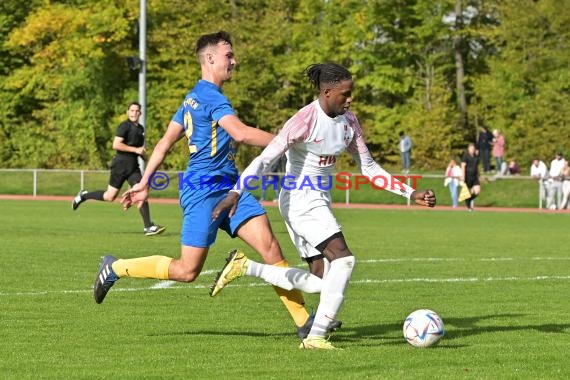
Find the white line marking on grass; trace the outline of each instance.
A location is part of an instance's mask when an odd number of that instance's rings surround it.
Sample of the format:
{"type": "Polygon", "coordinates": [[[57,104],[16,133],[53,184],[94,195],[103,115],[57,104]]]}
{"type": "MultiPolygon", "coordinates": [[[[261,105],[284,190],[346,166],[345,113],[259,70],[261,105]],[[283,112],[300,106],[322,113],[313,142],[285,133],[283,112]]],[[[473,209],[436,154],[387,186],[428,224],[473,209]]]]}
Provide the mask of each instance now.
{"type": "Polygon", "coordinates": [[[150,287],[150,289],[161,289],[168,288],[172,286],[178,282],[174,281],[167,280],[165,281],[161,281],[150,287]]]}
{"type": "Polygon", "coordinates": [[[494,257],[490,258],[482,258],[478,261],[484,261],[482,262],[488,261],[492,261],[490,262],[497,261],[513,261],[514,259],[515,258],[505,257],[492,258],[494,257]]]}
{"type": "Polygon", "coordinates": [[[433,262],[456,261],[462,261],[466,259],[460,258],[387,258],[385,259],[378,259],[356,260],[360,263],[382,263],[397,262],[395,263],[404,262],[433,262]]]}
{"type": "Polygon", "coordinates": [[[570,280],[570,275],[568,276],[545,276],[523,277],[493,277],[481,278],[477,277],[459,278],[419,278],[397,279],[383,279],[385,280],[370,279],[351,281],[350,284],[388,283],[412,283],[416,282],[421,283],[423,282],[428,283],[452,283],[456,282],[460,283],[481,282],[517,281],[531,281],[554,280],[570,280]]]}
{"type": "Polygon", "coordinates": [[[537,261],[544,260],[550,260],[554,261],[563,260],[570,260],[570,257],[534,257],[530,260],[539,260],[537,261]]]}
{"type": "MultiPolygon", "coordinates": [[[[528,258],[498,257],[476,258],[441,258],[430,257],[426,258],[389,258],[377,259],[357,260],[358,263],[369,263],[373,264],[378,263],[395,263],[418,262],[440,262],[463,261],[497,262],[500,261],[565,261],[570,260],[570,257],[536,257],[528,258]]],[[[299,267],[305,266],[302,264],[297,266],[299,267]]]]}
{"type": "MultiPolygon", "coordinates": [[[[358,285],[374,284],[397,283],[466,283],[489,282],[514,281],[565,281],[570,280],[570,275],[557,275],[555,276],[540,276],[520,277],[516,276],[504,277],[485,277],[431,278],[412,278],[390,279],[364,279],[351,281],[351,284],[358,285]]],[[[149,287],[114,288],[111,292],[136,292],[152,290],[154,291],[165,290],[206,289],[210,286],[178,283],[174,281],[161,281],[161,283],[169,282],[168,286],[158,286],[155,284],[149,287]]],[[[19,292],[0,292],[0,296],[45,296],[51,294],[69,294],[92,293],[92,289],[84,289],[80,290],[41,291],[19,292]]],[[[266,283],[258,282],[256,283],[249,283],[231,284],[230,287],[255,287],[270,286],[266,283]]]]}

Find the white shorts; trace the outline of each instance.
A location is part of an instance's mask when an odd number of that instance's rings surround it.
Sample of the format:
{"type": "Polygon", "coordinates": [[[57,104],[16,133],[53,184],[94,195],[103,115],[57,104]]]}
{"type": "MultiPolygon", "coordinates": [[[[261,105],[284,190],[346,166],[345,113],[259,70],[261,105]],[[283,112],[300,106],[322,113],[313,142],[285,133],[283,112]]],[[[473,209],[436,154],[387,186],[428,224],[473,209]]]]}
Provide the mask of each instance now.
{"type": "Polygon", "coordinates": [[[342,230],[332,213],[329,193],[325,192],[307,189],[309,190],[295,190],[291,191],[281,190],[279,198],[279,209],[285,221],[286,226],[290,236],[300,256],[304,259],[314,257],[322,253],[314,248],[335,234],[342,230]]]}

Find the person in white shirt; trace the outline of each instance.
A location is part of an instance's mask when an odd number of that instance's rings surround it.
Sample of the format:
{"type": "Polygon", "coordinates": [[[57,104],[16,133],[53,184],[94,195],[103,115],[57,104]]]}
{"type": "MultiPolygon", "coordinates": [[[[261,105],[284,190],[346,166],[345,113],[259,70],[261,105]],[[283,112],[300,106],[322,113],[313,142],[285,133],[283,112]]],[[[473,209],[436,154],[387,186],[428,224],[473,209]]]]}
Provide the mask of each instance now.
{"type": "Polygon", "coordinates": [[[463,175],[463,171],[459,165],[457,165],[456,161],[452,159],[449,163],[446,169],[445,175],[444,186],[449,186],[452,203],[452,207],[455,208],[458,206],[458,188],[460,180],[463,175]]]}
{"type": "MultiPolygon", "coordinates": [[[[532,164],[530,168],[530,176],[535,179],[539,182],[539,189],[540,193],[539,195],[541,202],[545,202],[546,201],[547,187],[548,173],[548,169],[545,163],[538,159],[534,159],[532,164]]],[[[542,203],[541,204],[540,208],[542,207],[542,203]]]]}
{"type": "Polygon", "coordinates": [[[402,173],[409,173],[410,168],[411,164],[411,155],[412,141],[410,137],[406,135],[402,130],[399,134],[399,150],[401,154],[402,164],[402,173]]]}
{"type": "Polygon", "coordinates": [[[562,204],[562,188],[563,170],[566,164],[566,162],[563,156],[562,152],[557,152],[555,159],[551,162],[549,174],[549,180],[548,203],[548,208],[553,210],[561,208],[562,204]],[[556,194],[556,203],[554,199],[556,194]]]}
{"type": "Polygon", "coordinates": [[[399,186],[386,186],[386,182],[393,183],[393,177],[374,161],[365,143],[362,129],[356,117],[349,109],[352,101],[353,81],[350,72],[344,67],[331,63],[309,65],[306,71],[309,81],[319,92],[318,99],[298,111],[258,157],[245,169],[236,185],[215,209],[212,216],[214,220],[229,211],[230,218],[235,212],[240,195],[250,179],[260,178],[261,173],[283,154],[287,155],[286,178],[292,179],[296,186],[283,186],[279,198],[279,208],[291,237],[301,257],[308,262],[311,273],[295,268],[281,268],[252,261],[239,251],[232,252],[225,266],[215,280],[211,295],[215,295],[230,282],[244,275],[259,277],[272,284],[286,288],[296,288],[306,292],[321,293],[319,304],[310,333],[302,342],[300,348],[309,349],[335,349],[325,337],[327,330],[334,321],[344,300],[344,293],[349,281],[355,263],[355,259],[331,210],[330,182],[336,159],[345,149],[352,154],[363,175],[378,186],[409,199],[420,205],[434,207],[437,200],[432,190],[419,191],[399,182],[399,186]],[[324,264],[328,261],[330,265],[327,272],[324,264]]]}
{"type": "Polygon", "coordinates": [[[570,196],[570,167],[568,161],[566,161],[565,164],[563,171],[563,175],[562,190],[563,197],[562,202],[560,208],[562,209],[566,208],[570,208],[570,206],[568,203],[570,196]]]}

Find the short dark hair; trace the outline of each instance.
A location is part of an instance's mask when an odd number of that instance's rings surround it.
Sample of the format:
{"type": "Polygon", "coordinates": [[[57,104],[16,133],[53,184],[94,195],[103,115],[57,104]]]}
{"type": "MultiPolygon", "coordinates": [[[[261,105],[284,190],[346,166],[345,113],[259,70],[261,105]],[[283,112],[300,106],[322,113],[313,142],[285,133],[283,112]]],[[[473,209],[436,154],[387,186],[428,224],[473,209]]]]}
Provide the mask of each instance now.
{"type": "Polygon", "coordinates": [[[323,84],[337,84],[344,80],[352,80],[352,75],[346,68],[338,64],[329,62],[330,63],[318,63],[309,65],[304,72],[315,89],[320,91],[323,84]]]}
{"type": "Polygon", "coordinates": [[[129,110],[131,106],[135,105],[138,106],[139,110],[142,110],[142,108],[141,104],[135,101],[133,101],[128,104],[127,110],[129,110]]]}
{"type": "Polygon", "coordinates": [[[216,45],[221,42],[225,42],[231,46],[232,45],[231,36],[226,31],[220,31],[215,33],[207,34],[200,36],[198,40],[197,40],[195,53],[198,55],[207,47],[216,45]]]}

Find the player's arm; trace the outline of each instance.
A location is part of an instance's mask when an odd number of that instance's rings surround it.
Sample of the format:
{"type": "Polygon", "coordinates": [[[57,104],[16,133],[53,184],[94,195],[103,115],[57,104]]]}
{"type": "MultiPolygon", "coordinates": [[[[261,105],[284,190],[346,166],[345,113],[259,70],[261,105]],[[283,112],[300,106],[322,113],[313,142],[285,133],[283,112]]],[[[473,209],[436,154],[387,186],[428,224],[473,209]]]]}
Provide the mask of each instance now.
{"type": "Polygon", "coordinates": [[[264,147],[268,145],[271,140],[273,139],[274,135],[268,132],[255,128],[246,125],[236,116],[231,113],[220,118],[218,122],[220,126],[230,134],[230,135],[236,142],[251,145],[264,147]]]}
{"type": "Polygon", "coordinates": [[[365,143],[361,127],[353,115],[350,121],[355,134],[353,140],[347,149],[352,155],[355,161],[360,168],[362,174],[372,183],[379,187],[406,198],[415,201],[417,204],[430,207],[434,207],[436,203],[436,198],[433,190],[416,190],[405,183],[398,180],[385,170],[377,163],[373,159],[365,143]]]}
{"type": "Polygon", "coordinates": [[[140,206],[148,198],[149,188],[149,180],[162,163],[169,151],[175,143],[183,137],[184,130],[182,125],[174,121],[171,121],[165,133],[154,148],[151,156],[147,163],[146,168],[141,181],[123,194],[122,203],[124,209],[128,209],[133,203],[137,203],[140,206]]]}
{"type": "Polygon", "coordinates": [[[310,131],[308,123],[302,118],[295,116],[288,120],[283,128],[279,133],[269,144],[258,157],[255,158],[242,173],[233,189],[229,193],[226,198],[219,202],[212,214],[212,219],[216,220],[224,210],[230,210],[229,217],[233,216],[237,208],[237,203],[241,193],[257,180],[259,181],[261,174],[267,171],[290,147],[296,143],[304,140],[308,135],[310,131]]]}
{"type": "Polygon", "coordinates": [[[434,207],[436,204],[436,198],[433,190],[416,190],[405,183],[400,181],[395,178],[374,161],[369,152],[362,152],[353,156],[358,165],[360,166],[361,172],[369,181],[379,187],[406,198],[414,201],[416,204],[429,207],[434,207]]]}
{"type": "Polygon", "coordinates": [[[130,146],[124,143],[124,138],[119,136],[115,136],[113,141],[112,148],[117,151],[132,153],[142,156],[144,155],[146,151],[144,146],[142,147],[136,147],[130,146]]]}
{"type": "Polygon", "coordinates": [[[158,142],[154,148],[151,156],[147,164],[145,171],[141,180],[141,183],[148,187],[148,181],[162,163],[170,150],[176,142],[182,138],[184,133],[183,126],[174,121],[171,121],[168,126],[167,130],[163,136],[158,142]]]}
{"type": "Polygon", "coordinates": [[[232,190],[230,190],[226,198],[219,202],[212,214],[213,220],[217,219],[222,212],[229,209],[229,217],[233,216],[237,209],[238,200],[241,194],[245,190],[252,189],[257,181],[258,186],[262,184],[262,173],[265,173],[284,153],[287,148],[277,136],[269,144],[260,155],[255,158],[241,174],[232,190]]]}

